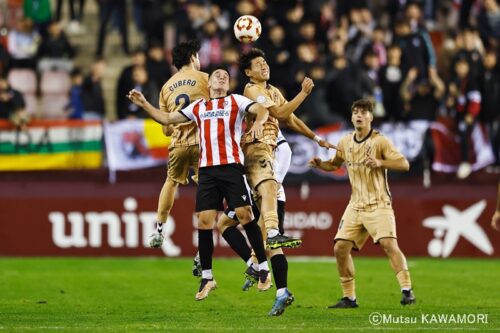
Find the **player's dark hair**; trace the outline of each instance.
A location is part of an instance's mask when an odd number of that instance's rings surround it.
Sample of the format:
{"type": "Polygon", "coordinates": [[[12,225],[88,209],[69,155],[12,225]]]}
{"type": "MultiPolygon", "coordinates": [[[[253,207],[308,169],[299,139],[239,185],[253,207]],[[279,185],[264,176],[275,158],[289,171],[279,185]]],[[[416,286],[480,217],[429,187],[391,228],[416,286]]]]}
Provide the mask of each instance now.
{"type": "Polygon", "coordinates": [[[228,73],[228,76],[231,77],[231,75],[227,67],[220,65],[213,67],[211,71],[209,76],[212,76],[213,73],[218,70],[222,70],[228,73]]]}
{"type": "Polygon", "coordinates": [[[351,112],[355,109],[360,109],[368,111],[372,113],[373,113],[374,109],[374,104],[372,100],[368,99],[361,99],[356,101],[352,104],[351,111],[351,112]]]}
{"type": "Polygon", "coordinates": [[[265,59],[265,53],[260,49],[256,48],[252,48],[251,50],[246,53],[242,55],[241,55],[239,64],[240,66],[240,70],[245,76],[245,71],[246,69],[250,69],[251,65],[251,61],[256,58],[261,57],[265,59]]]}
{"type": "Polygon", "coordinates": [[[172,54],[173,62],[174,66],[178,69],[182,68],[184,66],[189,64],[192,56],[194,56],[199,52],[200,48],[200,44],[199,40],[192,40],[180,43],[173,49],[172,54]]]}

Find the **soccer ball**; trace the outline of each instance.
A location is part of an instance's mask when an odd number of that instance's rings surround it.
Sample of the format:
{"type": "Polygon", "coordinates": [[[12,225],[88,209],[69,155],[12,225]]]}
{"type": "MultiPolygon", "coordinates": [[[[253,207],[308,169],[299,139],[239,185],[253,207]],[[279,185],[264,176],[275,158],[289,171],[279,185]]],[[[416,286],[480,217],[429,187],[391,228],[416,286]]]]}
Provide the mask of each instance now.
{"type": "Polygon", "coordinates": [[[259,20],[255,16],[249,15],[243,15],[238,18],[235,22],[234,27],[234,32],[235,36],[240,42],[247,43],[255,42],[260,36],[261,32],[261,24],[259,20]]]}

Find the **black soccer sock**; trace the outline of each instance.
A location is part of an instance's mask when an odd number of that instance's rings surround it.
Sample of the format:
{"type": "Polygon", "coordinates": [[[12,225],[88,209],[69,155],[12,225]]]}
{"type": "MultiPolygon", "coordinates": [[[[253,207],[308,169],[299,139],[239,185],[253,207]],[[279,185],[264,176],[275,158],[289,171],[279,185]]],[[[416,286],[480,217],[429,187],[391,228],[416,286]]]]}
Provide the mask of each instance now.
{"type": "Polygon", "coordinates": [[[285,201],[278,200],[277,203],[278,222],[279,229],[279,233],[283,235],[285,231],[284,230],[284,226],[285,208],[285,201]]]}
{"type": "Polygon", "coordinates": [[[236,252],[245,263],[250,259],[251,255],[251,250],[247,244],[246,240],[243,235],[240,231],[236,226],[232,226],[227,228],[222,234],[223,237],[234,251],[236,252]]]}
{"type": "Polygon", "coordinates": [[[202,270],[208,270],[212,269],[212,257],[214,248],[213,237],[213,230],[206,230],[198,229],[198,242],[200,262],[202,270]]]}
{"type": "Polygon", "coordinates": [[[261,229],[256,222],[250,222],[243,226],[245,230],[250,243],[254,251],[258,261],[258,263],[266,262],[267,260],[265,252],[261,229]]]}
{"type": "Polygon", "coordinates": [[[271,261],[272,269],[276,286],[276,289],[286,288],[287,286],[288,267],[288,263],[286,258],[285,255],[281,254],[277,254],[271,258],[271,261]]]}

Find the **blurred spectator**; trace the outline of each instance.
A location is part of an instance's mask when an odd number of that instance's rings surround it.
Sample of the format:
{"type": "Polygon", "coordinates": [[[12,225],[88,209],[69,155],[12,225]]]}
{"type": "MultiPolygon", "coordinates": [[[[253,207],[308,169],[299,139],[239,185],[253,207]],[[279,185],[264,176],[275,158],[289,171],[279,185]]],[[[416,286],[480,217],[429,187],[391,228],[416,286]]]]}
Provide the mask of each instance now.
{"type": "Polygon", "coordinates": [[[384,108],[386,113],[385,120],[398,121],[402,120],[402,114],[403,106],[400,91],[401,84],[405,73],[403,72],[401,64],[401,56],[402,52],[400,47],[393,43],[388,49],[388,59],[387,64],[380,69],[379,78],[380,86],[382,90],[384,108]]]}
{"type": "Polygon", "coordinates": [[[266,58],[272,72],[273,80],[273,84],[278,87],[287,91],[291,90],[294,84],[293,81],[293,73],[289,70],[292,63],[292,56],[287,47],[286,40],[286,33],[282,25],[275,25],[270,29],[269,34],[265,36],[269,39],[264,40],[264,47],[267,51],[266,58]]]}
{"type": "Polygon", "coordinates": [[[327,100],[332,112],[343,117],[346,122],[350,122],[351,115],[350,108],[354,100],[362,98],[363,96],[362,90],[359,84],[361,80],[361,72],[358,66],[354,63],[348,60],[346,56],[342,55],[333,59],[328,66],[331,66],[327,74],[326,80],[328,93],[327,96],[327,100]]]}
{"type": "Polygon", "coordinates": [[[154,82],[157,87],[162,87],[165,82],[169,79],[171,75],[170,64],[166,60],[166,56],[162,44],[158,41],[153,40],[147,52],[147,57],[146,66],[150,80],[154,82]]]}
{"type": "Polygon", "coordinates": [[[386,32],[384,28],[378,25],[373,31],[372,37],[372,41],[369,47],[376,56],[378,60],[378,64],[380,67],[384,66],[387,62],[387,52],[385,43],[386,39],[386,32]]]}
{"type": "Polygon", "coordinates": [[[128,93],[133,85],[133,69],[138,66],[142,67],[146,66],[146,55],[143,49],[136,49],[132,54],[131,59],[132,63],[124,68],[121,73],[118,80],[116,94],[116,107],[117,113],[123,106],[123,99],[128,93]]]}
{"type": "Polygon", "coordinates": [[[201,47],[199,52],[199,56],[201,68],[209,68],[218,65],[222,62],[222,41],[218,33],[218,26],[215,20],[208,20],[203,26],[203,33],[201,39],[201,47]]]}
{"type": "Polygon", "coordinates": [[[67,26],[67,30],[68,34],[80,34],[85,32],[81,24],[81,19],[83,15],[84,0],[79,0],[79,16],[76,15],[75,6],[75,0],[57,0],[55,17],[58,22],[61,22],[61,16],[62,6],[63,2],[67,2],[69,7],[70,18],[70,22],[67,26]]]}
{"type": "Polygon", "coordinates": [[[0,76],[4,76],[7,74],[9,67],[9,55],[4,45],[0,43],[0,76]]]}
{"type": "Polygon", "coordinates": [[[500,32],[500,6],[497,0],[484,0],[482,9],[478,17],[478,25],[481,36],[482,39],[487,46],[491,48],[499,48],[500,32]]]}
{"type": "Polygon", "coordinates": [[[400,94],[403,104],[402,115],[398,118],[405,120],[424,120],[435,121],[438,109],[446,90],[446,88],[443,82],[439,77],[435,68],[429,69],[428,77],[428,81],[418,81],[418,70],[415,68],[411,68],[408,72],[401,86],[400,94]]]}
{"type": "Polygon", "coordinates": [[[134,18],[139,30],[144,33],[146,45],[150,45],[154,41],[158,41],[163,42],[165,38],[164,35],[164,25],[166,20],[166,16],[164,7],[165,1],[161,0],[133,0],[134,8],[134,18]]]}
{"type": "Polygon", "coordinates": [[[104,98],[102,84],[103,77],[106,69],[106,63],[103,59],[99,59],[92,64],[90,73],[84,79],[82,87],[82,98],[85,111],[84,119],[104,119],[106,115],[105,103],[104,98]]]}
{"type": "Polygon", "coordinates": [[[396,22],[395,29],[395,35],[394,42],[399,45],[403,53],[402,60],[403,58],[403,66],[404,72],[408,71],[411,68],[415,68],[417,72],[416,81],[426,81],[429,67],[431,66],[431,54],[429,53],[429,49],[426,45],[426,40],[417,32],[412,32],[410,22],[406,19],[400,19],[396,22]]]}
{"type": "Polygon", "coordinates": [[[70,96],[68,105],[66,105],[65,109],[68,119],[83,119],[84,113],[84,107],[83,103],[82,94],[83,74],[79,68],[76,68],[71,71],[70,75],[71,81],[71,88],[69,94],[70,96]]]}
{"type": "Polygon", "coordinates": [[[8,120],[15,126],[19,128],[23,128],[28,124],[29,120],[29,116],[25,108],[25,104],[24,99],[21,93],[16,90],[12,89],[9,85],[7,79],[4,77],[0,77],[0,119],[4,119],[8,120]]]}
{"type": "Polygon", "coordinates": [[[222,66],[228,69],[230,76],[230,92],[239,92],[243,91],[243,84],[240,88],[239,85],[240,74],[239,67],[239,54],[236,48],[232,47],[228,47],[223,49],[223,59],[222,66]]]}
{"type": "MultiPolygon", "coordinates": [[[[142,66],[135,66],[132,71],[132,80],[133,78],[132,86],[128,87],[127,91],[135,89],[143,93],[147,100],[157,107],[159,98],[158,91],[159,88],[155,86],[153,82],[149,80],[146,68],[142,66]]],[[[145,119],[149,117],[146,111],[140,108],[129,100],[125,95],[118,96],[118,105],[119,103],[118,115],[119,119],[133,119],[138,118],[145,119]]]]}
{"type": "Polygon", "coordinates": [[[363,97],[373,97],[375,105],[374,109],[373,114],[375,118],[381,118],[385,117],[385,111],[383,103],[383,94],[382,90],[380,86],[379,77],[379,68],[380,70],[379,60],[377,54],[373,50],[370,49],[364,54],[363,59],[362,74],[361,78],[360,85],[362,92],[363,97]]]}
{"type": "Polygon", "coordinates": [[[494,168],[500,171],[500,104],[500,68],[498,62],[498,54],[492,50],[488,50],[485,55],[483,65],[484,69],[480,79],[481,103],[481,112],[478,118],[488,127],[488,133],[492,147],[495,160],[494,168]]]}
{"type": "Polygon", "coordinates": [[[475,81],[482,71],[482,55],[484,52],[484,48],[481,40],[477,31],[473,28],[467,27],[460,32],[457,38],[457,52],[454,57],[452,64],[453,68],[458,58],[459,59],[466,59],[469,64],[469,74],[475,81]]]}
{"type": "Polygon", "coordinates": [[[36,69],[36,54],[40,40],[39,34],[34,30],[32,21],[28,18],[24,18],[17,22],[16,28],[8,32],[8,49],[11,59],[10,68],[27,68],[36,69]]]}
{"type": "Polygon", "coordinates": [[[38,64],[38,68],[40,71],[51,70],[60,70],[71,71],[73,63],[71,59],[75,56],[75,51],[62,30],[59,23],[54,21],[49,25],[48,32],[48,36],[42,39],[42,41],[38,49],[37,56],[39,60],[38,64]]]}
{"type": "Polygon", "coordinates": [[[45,37],[47,34],[47,30],[52,18],[52,14],[51,9],[50,0],[24,0],[23,8],[25,17],[31,19],[36,29],[41,36],[45,37]]]}
{"type": "Polygon", "coordinates": [[[326,75],[323,62],[319,61],[317,50],[308,43],[300,43],[297,48],[297,54],[298,60],[295,64],[295,82],[299,88],[305,77],[310,77],[314,82],[315,86],[306,100],[302,103],[298,113],[310,127],[315,128],[342,121],[341,117],[332,113],[329,108],[326,102],[326,75]]]}
{"type": "Polygon", "coordinates": [[[461,157],[461,163],[457,172],[457,177],[461,179],[467,178],[470,174],[472,170],[469,162],[470,136],[478,115],[481,110],[481,94],[479,90],[478,82],[471,76],[469,63],[465,56],[456,60],[452,81],[449,85],[449,94],[445,105],[451,110],[454,116],[460,137],[461,157]]]}
{"type": "Polygon", "coordinates": [[[299,34],[298,34],[300,22],[301,22],[304,16],[304,8],[302,4],[298,3],[295,6],[291,7],[287,10],[286,15],[281,24],[283,25],[287,34],[288,39],[287,43],[290,45],[299,40],[300,38],[299,34]]]}
{"type": "Polygon", "coordinates": [[[107,30],[106,28],[108,23],[111,18],[113,13],[117,13],[118,24],[119,30],[122,36],[122,47],[125,54],[129,53],[128,35],[126,3],[126,0],[99,0],[101,14],[100,17],[100,22],[98,42],[97,46],[96,55],[98,57],[102,57],[105,41],[107,30]]]}
{"type": "Polygon", "coordinates": [[[351,60],[359,63],[362,59],[364,50],[370,45],[372,33],[375,26],[375,23],[368,8],[352,8],[349,15],[351,24],[349,27],[347,35],[348,39],[346,50],[347,55],[351,60]]]}

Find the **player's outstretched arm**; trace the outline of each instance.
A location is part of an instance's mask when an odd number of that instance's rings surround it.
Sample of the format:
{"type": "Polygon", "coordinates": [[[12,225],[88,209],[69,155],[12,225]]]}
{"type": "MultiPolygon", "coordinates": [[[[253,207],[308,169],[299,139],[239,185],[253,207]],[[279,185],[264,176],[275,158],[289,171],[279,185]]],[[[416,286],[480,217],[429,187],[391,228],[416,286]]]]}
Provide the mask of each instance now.
{"type": "Polygon", "coordinates": [[[365,165],[370,168],[385,168],[389,170],[402,171],[409,171],[410,168],[408,160],[404,157],[403,156],[397,159],[392,160],[384,159],[377,159],[372,156],[367,156],[367,158],[365,161],[365,165]]]}
{"type": "Polygon", "coordinates": [[[329,149],[334,149],[338,150],[337,146],[330,143],[318,136],[299,118],[292,113],[286,120],[287,124],[291,129],[300,134],[308,138],[317,142],[319,146],[329,149]]]}
{"type": "Polygon", "coordinates": [[[127,97],[135,104],[146,111],[155,121],[163,125],[167,125],[185,122],[190,121],[185,116],[178,112],[170,113],[163,112],[151,105],[140,91],[133,89],[128,93],[127,97]]]}
{"type": "Polygon", "coordinates": [[[309,167],[313,168],[317,168],[326,171],[333,171],[338,170],[341,165],[343,160],[339,160],[336,156],[334,159],[325,161],[321,160],[319,157],[315,157],[308,162],[309,167]]]}
{"type": "Polygon", "coordinates": [[[255,103],[250,106],[248,112],[257,116],[252,126],[249,131],[251,134],[253,138],[258,138],[262,136],[264,123],[267,121],[269,114],[268,110],[257,103],[255,103]]]}
{"type": "Polygon", "coordinates": [[[290,101],[280,106],[273,106],[269,107],[271,115],[281,121],[286,121],[289,116],[298,108],[311,92],[314,86],[313,80],[307,77],[302,81],[302,88],[300,92],[290,101]]]}

